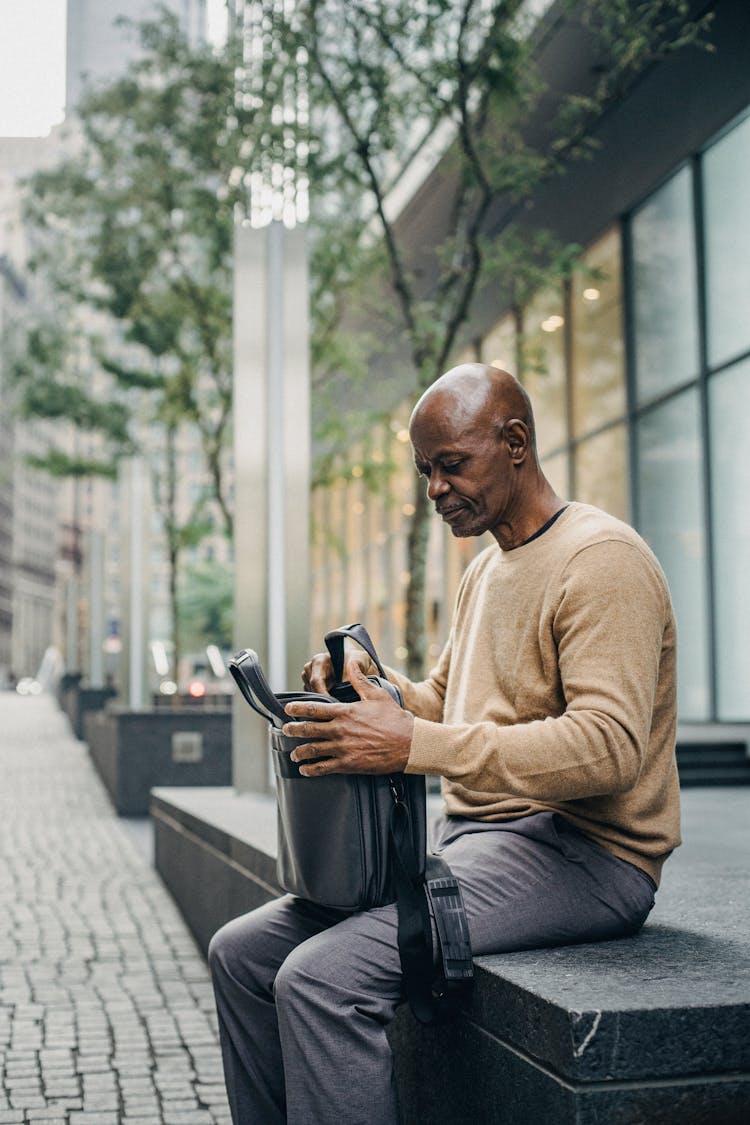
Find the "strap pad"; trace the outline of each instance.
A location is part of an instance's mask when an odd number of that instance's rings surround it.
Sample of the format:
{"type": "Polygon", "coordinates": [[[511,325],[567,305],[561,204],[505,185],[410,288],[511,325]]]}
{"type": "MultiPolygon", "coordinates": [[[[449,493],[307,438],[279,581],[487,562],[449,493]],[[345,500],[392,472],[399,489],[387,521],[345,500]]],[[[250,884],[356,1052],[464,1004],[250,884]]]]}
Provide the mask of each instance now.
{"type": "Polygon", "coordinates": [[[443,971],[446,980],[467,981],[473,977],[473,962],[467,921],[460,887],[445,861],[434,855],[428,855],[427,860],[426,890],[438,932],[443,971]]]}

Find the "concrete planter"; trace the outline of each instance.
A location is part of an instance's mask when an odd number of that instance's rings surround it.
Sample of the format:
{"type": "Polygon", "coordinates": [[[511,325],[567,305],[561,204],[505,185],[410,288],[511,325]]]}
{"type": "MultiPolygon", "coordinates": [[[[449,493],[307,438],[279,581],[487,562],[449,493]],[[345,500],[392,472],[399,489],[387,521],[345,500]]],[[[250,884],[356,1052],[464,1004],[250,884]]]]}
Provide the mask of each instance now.
{"type": "Polygon", "coordinates": [[[133,712],[118,706],[102,711],[90,711],[84,715],[84,732],[94,764],[106,787],[118,814],[125,816],[146,816],[149,809],[150,791],[155,786],[226,786],[231,784],[231,712],[195,709],[133,712]]]}

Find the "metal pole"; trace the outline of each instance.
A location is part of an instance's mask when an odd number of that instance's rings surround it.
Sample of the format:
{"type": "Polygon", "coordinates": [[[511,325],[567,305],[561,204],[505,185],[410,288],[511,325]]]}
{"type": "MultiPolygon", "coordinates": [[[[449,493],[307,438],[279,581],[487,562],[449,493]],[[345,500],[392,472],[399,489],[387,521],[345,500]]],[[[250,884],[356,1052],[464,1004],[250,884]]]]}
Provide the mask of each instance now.
{"type": "Polygon", "coordinates": [[[142,710],[144,706],[144,660],[145,638],[144,577],[143,552],[144,548],[143,529],[144,507],[144,467],[141,457],[134,457],[131,461],[129,570],[130,589],[129,622],[129,704],[132,710],[142,710]]]}
{"type": "Polygon", "coordinates": [[[104,683],[104,659],[103,646],[105,629],[104,618],[104,552],[102,531],[91,529],[89,535],[89,684],[93,687],[102,687],[104,683]]]}

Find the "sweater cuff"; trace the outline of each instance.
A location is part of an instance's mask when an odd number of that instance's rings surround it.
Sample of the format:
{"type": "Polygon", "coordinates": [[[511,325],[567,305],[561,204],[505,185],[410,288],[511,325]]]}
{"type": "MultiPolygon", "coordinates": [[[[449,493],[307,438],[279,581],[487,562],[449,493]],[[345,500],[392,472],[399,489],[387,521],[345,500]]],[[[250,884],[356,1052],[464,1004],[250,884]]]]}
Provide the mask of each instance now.
{"type": "Polygon", "coordinates": [[[455,747],[453,743],[451,728],[439,723],[415,717],[410,752],[405,768],[405,773],[441,775],[448,776],[451,764],[455,762],[455,747]]]}

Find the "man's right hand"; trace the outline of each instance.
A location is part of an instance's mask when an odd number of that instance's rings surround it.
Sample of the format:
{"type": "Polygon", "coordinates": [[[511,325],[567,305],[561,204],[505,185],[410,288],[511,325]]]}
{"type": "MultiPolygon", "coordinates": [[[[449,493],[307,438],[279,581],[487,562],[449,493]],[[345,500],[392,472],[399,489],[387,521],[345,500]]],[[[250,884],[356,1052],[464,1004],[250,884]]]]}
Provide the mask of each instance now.
{"type": "MultiPolygon", "coordinates": [[[[329,690],[335,683],[335,679],[330,655],[327,651],[322,653],[316,653],[304,667],[302,674],[303,685],[306,690],[324,694],[328,694],[329,690]]],[[[372,664],[369,656],[364,651],[346,651],[344,662],[344,678],[350,678],[349,668],[353,664],[357,666],[363,674],[368,675],[372,664]]]]}

